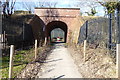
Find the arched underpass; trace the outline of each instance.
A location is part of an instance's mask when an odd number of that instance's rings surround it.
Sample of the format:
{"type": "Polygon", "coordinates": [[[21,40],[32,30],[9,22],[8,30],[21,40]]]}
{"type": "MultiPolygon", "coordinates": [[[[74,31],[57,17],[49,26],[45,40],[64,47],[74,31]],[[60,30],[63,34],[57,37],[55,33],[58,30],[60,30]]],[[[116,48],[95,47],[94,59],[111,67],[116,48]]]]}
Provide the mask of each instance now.
{"type": "Polygon", "coordinates": [[[52,43],[59,42],[65,42],[65,33],[62,29],[58,28],[56,28],[52,30],[51,33],[50,38],[52,43]]]}
{"type": "MultiPolygon", "coordinates": [[[[35,8],[35,15],[39,17],[39,18],[44,24],[43,26],[39,26],[39,27],[43,27],[44,29],[43,28],[44,33],[42,34],[43,36],[45,32],[44,44],[49,43],[51,36],[50,34],[53,29],[58,28],[62,29],[65,33],[65,41],[63,42],[70,43],[72,40],[72,42],[77,44],[79,35],[80,26],[82,25],[82,21],[80,21],[80,9],[78,8],[35,8]]],[[[32,32],[36,34],[37,31],[34,31],[36,32],[32,32]]],[[[35,28],[35,26],[32,27],[35,28]]]]}
{"type": "Polygon", "coordinates": [[[45,36],[46,36],[48,41],[51,41],[51,35],[52,37],[51,33],[53,30],[59,28],[63,30],[64,32],[64,42],[68,41],[67,40],[67,28],[68,30],[67,24],[61,21],[53,21],[49,23],[48,23],[45,29],[45,36]]]}

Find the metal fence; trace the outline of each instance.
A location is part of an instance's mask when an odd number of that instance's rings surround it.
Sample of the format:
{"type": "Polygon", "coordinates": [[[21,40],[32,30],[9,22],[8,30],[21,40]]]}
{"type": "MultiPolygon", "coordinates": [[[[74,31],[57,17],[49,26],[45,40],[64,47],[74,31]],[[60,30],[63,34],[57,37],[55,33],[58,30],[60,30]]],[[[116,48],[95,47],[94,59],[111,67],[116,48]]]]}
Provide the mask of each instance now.
{"type": "Polygon", "coordinates": [[[16,21],[9,18],[3,18],[2,21],[2,44],[3,42],[2,46],[3,44],[3,49],[7,48],[8,47],[10,46],[8,45],[15,45],[16,48],[21,48],[21,47],[33,44],[34,39],[32,31],[32,27],[28,24],[23,22],[16,21]]]}
{"type": "Polygon", "coordinates": [[[80,44],[84,43],[84,40],[87,40],[87,47],[90,48],[94,48],[92,49],[99,48],[103,49],[107,51],[107,53],[109,53],[114,60],[115,64],[116,62],[116,45],[118,42],[118,37],[119,37],[118,34],[118,20],[116,15],[118,14],[113,14],[115,15],[112,15],[108,17],[105,18],[101,17],[96,18],[91,20],[86,21],[84,25],[81,27],[80,32],[78,43],[80,44]]]}
{"type": "Polygon", "coordinates": [[[83,43],[84,40],[87,39],[87,41],[90,47],[91,43],[92,44],[96,46],[97,47],[106,48],[110,48],[115,50],[116,45],[117,41],[117,25],[118,27],[117,22],[117,18],[116,14],[112,14],[114,15],[111,15],[111,17],[105,17],[107,18],[103,17],[99,17],[86,21],[82,27],[81,27],[80,31],[79,40],[78,39],[79,43],[78,41],[79,44],[83,43]]]}

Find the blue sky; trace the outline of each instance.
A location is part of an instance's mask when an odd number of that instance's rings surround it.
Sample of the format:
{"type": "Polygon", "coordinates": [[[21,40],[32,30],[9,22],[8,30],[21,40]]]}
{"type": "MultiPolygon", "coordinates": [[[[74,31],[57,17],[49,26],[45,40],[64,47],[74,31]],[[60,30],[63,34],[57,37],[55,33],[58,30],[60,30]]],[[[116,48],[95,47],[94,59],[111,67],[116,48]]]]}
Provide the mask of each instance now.
{"type": "MultiPolygon", "coordinates": [[[[98,16],[104,16],[104,10],[102,6],[98,3],[95,3],[95,0],[83,0],[85,1],[81,0],[33,0],[35,1],[31,0],[27,1],[29,0],[25,1],[27,0],[17,0],[15,7],[15,10],[26,10],[22,4],[22,3],[27,2],[25,3],[30,3],[30,4],[32,8],[33,2],[35,4],[39,2],[41,3],[45,2],[43,3],[55,3],[53,2],[57,3],[56,6],[56,7],[69,8],[80,8],[80,10],[83,14],[84,15],[88,15],[84,12],[90,12],[91,8],[91,7],[95,7],[97,12],[99,12],[95,15],[98,16]]],[[[34,10],[34,6],[32,9],[34,10]]]]}

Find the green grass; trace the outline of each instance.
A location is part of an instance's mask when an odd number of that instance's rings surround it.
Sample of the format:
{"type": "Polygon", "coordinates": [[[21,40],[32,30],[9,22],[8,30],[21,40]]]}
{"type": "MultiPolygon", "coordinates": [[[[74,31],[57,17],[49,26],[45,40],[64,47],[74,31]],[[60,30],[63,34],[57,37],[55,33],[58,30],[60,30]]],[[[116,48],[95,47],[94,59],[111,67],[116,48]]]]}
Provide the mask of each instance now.
{"type": "MultiPolygon", "coordinates": [[[[13,64],[13,74],[12,78],[13,78],[18,74],[19,74],[24,67],[30,62],[34,60],[34,52],[33,51],[35,50],[32,49],[30,50],[26,50],[16,51],[13,58],[14,63],[13,64]]],[[[8,78],[8,75],[9,71],[8,73],[9,69],[9,56],[2,56],[4,57],[0,58],[0,62],[2,59],[2,65],[0,65],[1,68],[0,69],[2,74],[2,78],[8,78]]]]}
{"type": "MultiPolygon", "coordinates": [[[[12,77],[14,78],[18,73],[19,75],[19,72],[27,65],[25,64],[21,64],[23,65],[15,66],[13,68],[13,72],[12,77]]],[[[9,68],[9,67],[2,69],[2,73],[1,71],[2,75],[2,78],[8,78],[9,68]]]]}

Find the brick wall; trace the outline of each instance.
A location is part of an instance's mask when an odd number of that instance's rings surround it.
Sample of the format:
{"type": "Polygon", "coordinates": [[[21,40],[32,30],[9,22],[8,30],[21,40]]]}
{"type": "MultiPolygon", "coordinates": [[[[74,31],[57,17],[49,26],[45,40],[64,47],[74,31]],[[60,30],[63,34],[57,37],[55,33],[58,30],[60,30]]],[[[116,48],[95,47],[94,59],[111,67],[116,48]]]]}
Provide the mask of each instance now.
{"type": "Polygon", "coordinates": [[[80,26],[83,24],[81,23],[82,21],[80,18],[80,9],[76,8],[37,8],[35,9],[35,13],[38,17],[39,15],[39,17],[45,24],[46,25],[51,22],[54,21],[59,21],[63,22],[67,25],[68,29],[67,38],[67,42],[69,42],[70,33],[71,31],[73,35],[72,36],[73,42],[76,43],[78,42],[78,38],[80,26]]]}

